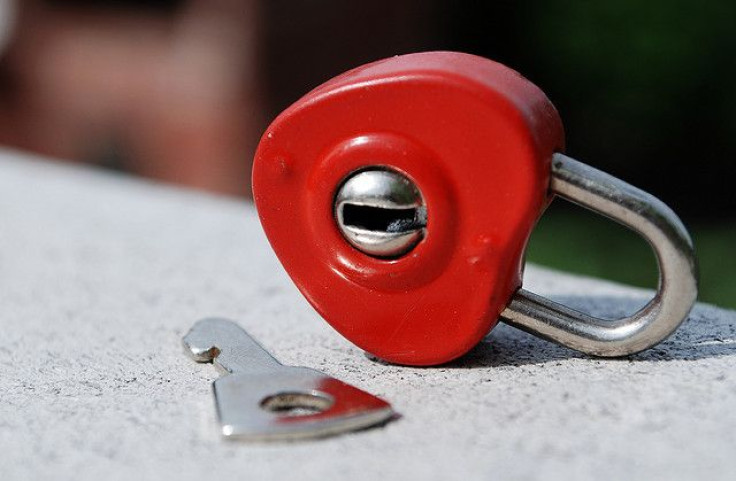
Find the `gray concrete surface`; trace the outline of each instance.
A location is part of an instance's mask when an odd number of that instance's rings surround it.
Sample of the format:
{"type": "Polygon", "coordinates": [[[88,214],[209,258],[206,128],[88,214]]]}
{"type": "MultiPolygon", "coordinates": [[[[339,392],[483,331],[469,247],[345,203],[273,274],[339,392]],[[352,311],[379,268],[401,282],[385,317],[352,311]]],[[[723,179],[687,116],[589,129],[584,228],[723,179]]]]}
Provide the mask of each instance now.
{"type": "MultiPolygon", "coordinates": [[[[327,326],[301,298],[270,251],[251,205],[87,170],[31,161],[14,152],[0,152],[0,471],[3,480],[227,480],[231,479],[368,480],[456,479],[633,480],[736,480],[736,312],[700,304],[673,338],[654,349],[628,360],[594,360],[501,325],[466,358],[447,366],[420,369],[391,366],[371,361],[327,326]],[[197,365],[184,356],[179,340],[197,318],[213,315],[234,317],[283,362],[317,368],[390,400],[403,417],[382,428],[313,442],[269,444],[224,443],[217,435],[209,384],[217,376],[211,365],[197,365]]],[[[640,306],[647,292],[530,267],[525,283],[529,288],[600,315],[619,315],[640,306]]]]}

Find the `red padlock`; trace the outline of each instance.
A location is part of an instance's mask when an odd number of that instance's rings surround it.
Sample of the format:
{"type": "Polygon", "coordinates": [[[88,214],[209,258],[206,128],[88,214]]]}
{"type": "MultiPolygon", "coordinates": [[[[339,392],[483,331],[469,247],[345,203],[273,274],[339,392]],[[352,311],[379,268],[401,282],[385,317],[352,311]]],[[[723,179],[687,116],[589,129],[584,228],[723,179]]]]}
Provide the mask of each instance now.
{"type": "Polygon", "coordinates": [[[511,324],[586,353],[603,356],[620,356],[646,349],[666,338],[687,316],[697,295],[695,258],[690,238],[676,215],[657,199],[619,180],[562,155],[563,129],[557,111],[542,91],[510,68],[481,57],[451,52],[430,52],[393,57],[357,68],[320,85],[282,113],[267,129],[257,150],[253,171],[253,194],[263,227],[279,259],[304,296],[335,329],[361,348],[387,361],[413,365],[430,365],[449,361],[469,351],[501,318],[511,324]],[[554,196],[562,196],[631,227],[649,240],[657,256],[661,275],[658,295],[636,315],[613,322],[592,318],[521,289],[524,249],[536,221],[554,196]]]}

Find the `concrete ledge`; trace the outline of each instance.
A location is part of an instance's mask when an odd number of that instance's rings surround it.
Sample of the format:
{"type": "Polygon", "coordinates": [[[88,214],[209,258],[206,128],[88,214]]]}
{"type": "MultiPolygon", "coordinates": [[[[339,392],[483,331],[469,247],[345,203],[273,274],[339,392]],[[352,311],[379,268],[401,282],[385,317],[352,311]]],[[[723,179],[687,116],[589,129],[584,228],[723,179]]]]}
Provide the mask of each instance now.
{"type": "MultiPolygon", "coordinates": [[[[283,272],[264,239],[253,208],[250,204],[170,188],[91,170],[48,164],[9,151],[0,153],[0,326],[0,463],[3,479],[150,480],[254,479],[299,480],[517,479],[736,480],[736,312],[700,304],[674,337],[654,349],[626,360],[594,360],[502,325],[463,360],[433,369],[404,368],[373,362],[328,327],[304,301],[283,272]],[[404,417],[381,428],[314,442],[249,445],[223,442],[217,435],[209,383],[217,376],[212,366],[193,364],[182,352],[179,340],[195,320],[212,314],[235,318],[282,362],[317,368],[389,400],[404,417]]],[[[525,287],[604,317],[630,312],[646,301],[647,292],[529,267],[525,287]]]]}

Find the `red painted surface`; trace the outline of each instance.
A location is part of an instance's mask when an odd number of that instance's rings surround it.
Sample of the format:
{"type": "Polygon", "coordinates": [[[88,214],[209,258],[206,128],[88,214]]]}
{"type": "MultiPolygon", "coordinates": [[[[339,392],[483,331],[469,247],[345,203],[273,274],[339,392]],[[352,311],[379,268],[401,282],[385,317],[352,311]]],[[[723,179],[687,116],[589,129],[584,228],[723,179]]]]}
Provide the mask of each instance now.
{"type": "Polygon", "coordinates": [[[498,316],[521,283],[523,254],[530,232],[547,203],[551,154],[563,148],[563,129],[556,110],[540,89],[507,67],[483,58],[454,52],[431,52],[394,57],[354,69],[316,88],[283,112],[267,129],[256,153],[253,174],[254,199],[265,231],[279,259],[305,297],[330,324],[354,344],[379,357],[399,364],[428,365],[449,361],[469,351],[497,322],[498,316]],[[341,236],[333,218],[333,199],[342,181],[354,170],[375,165],[388,166],[412,179],[423,193],[428,213],[427,235],[408,255],[392,260],[373,258],[354,249],[341,236]]]}

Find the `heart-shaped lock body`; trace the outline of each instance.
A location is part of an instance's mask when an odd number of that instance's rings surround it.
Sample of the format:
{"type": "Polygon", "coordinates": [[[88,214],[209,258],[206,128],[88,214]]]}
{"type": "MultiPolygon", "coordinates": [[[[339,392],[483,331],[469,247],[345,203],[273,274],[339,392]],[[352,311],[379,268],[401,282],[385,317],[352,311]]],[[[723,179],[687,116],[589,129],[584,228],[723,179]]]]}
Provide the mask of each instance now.
{"type": "MultiPolygon", "coordinates": [[[[541,90],[514,71],[488,59],[455,52],[431,52],[394,57],[354,69],[319,86],[282,113],[267,129],[257,150],[253,171],[253,194],[263,227],[280,261],[305,297],[333,327],[356,345],[385,360],[401,364],[428,365],[449,361],[467,352],[489,332],[521,283],[524,251],[532,228],[549,201],[550,158],[563,148],[563,128],[555,108],[541,90]],[[423,209],[421,231],[402,252],[384,256],[366,253],[340,229],[342,211],[337,212],[336,199],[347,181],[362,171],[384,172],[412,185],[423,209]]],[[[374,217],[372,222],[353,219],[358,232],[382,223],[374,217]]],[[[409,203],[389,213],[416,209],[418,204],[409,203]]],[[[351,216],[362,215],[359,208],[351,216]]]]}

